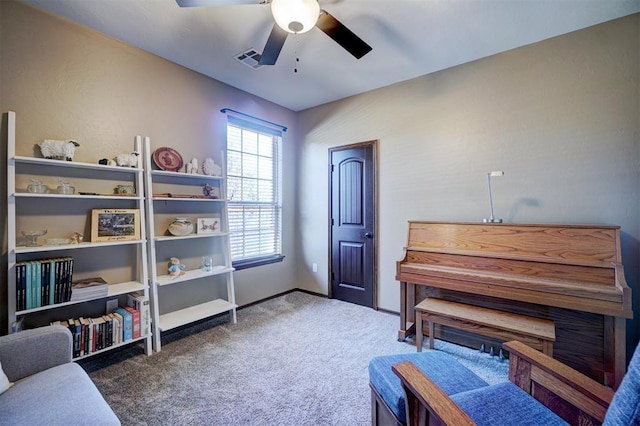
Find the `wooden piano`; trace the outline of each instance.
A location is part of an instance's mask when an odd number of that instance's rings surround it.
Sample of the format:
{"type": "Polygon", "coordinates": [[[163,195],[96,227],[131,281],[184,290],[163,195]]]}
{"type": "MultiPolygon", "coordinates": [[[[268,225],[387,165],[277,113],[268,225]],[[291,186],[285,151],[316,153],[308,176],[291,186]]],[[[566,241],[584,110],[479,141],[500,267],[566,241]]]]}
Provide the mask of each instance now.
{"type": "MultiPolygon", "coordinates": [[[[401,285],[401,319],[398,337],[402,340],[415,333],[415,305],[426,297],[435,297],[462,303],[553,320],[556,326],[556,341],[554,345],[554,357],[603,383],[617,388],[626,370],[626,320],[633,317],[631,305],[631,289],[627,286],[621,261],[619,226],[583,225],[456,223],[411,221],[404,258],[397,262],[397,279],[401,285]]],[[[436,337],[472,347],[487,343],[486,338],[442,326],[434,332],[436,337]]],[[[498,348],[500,342],[488,342],[498,348]]]]}

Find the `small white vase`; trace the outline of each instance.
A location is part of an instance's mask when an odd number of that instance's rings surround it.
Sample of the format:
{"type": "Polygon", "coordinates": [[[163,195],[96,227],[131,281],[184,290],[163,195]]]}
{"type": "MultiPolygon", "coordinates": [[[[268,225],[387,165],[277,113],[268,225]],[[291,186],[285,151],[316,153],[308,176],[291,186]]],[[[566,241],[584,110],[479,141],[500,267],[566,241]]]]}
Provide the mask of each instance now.
{"type": "Polygon", "coordinates": [[[190,234],[193,230],[193,223],[185,217],[176,217],[174,221],[169,225],[168,230],[172,235],[177,236],[182,236],[190,234]]]}

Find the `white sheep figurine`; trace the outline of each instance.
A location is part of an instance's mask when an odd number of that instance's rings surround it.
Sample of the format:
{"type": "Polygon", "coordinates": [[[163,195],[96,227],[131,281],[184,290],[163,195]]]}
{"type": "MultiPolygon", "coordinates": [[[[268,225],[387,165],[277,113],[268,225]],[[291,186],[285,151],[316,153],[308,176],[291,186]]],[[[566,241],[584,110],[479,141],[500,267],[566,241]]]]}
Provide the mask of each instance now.
{"type": "Polygon", "coordinates": [[[115,161],[117,166],[126,167],[137,167],[138,163],[138,159],[139,153],[134,151],[130,154],[120,154],[115,157],[115,161]]]}
{"type": "Polygon", "coordinates": [[[78,143],[72,140],[52,140],[48,139],[44,140],[39,144],[43,157],[48,159],[59,158],[63,158],[67,161],[72,161],[74,156],[75,150],[79,145],[78,143]]]}

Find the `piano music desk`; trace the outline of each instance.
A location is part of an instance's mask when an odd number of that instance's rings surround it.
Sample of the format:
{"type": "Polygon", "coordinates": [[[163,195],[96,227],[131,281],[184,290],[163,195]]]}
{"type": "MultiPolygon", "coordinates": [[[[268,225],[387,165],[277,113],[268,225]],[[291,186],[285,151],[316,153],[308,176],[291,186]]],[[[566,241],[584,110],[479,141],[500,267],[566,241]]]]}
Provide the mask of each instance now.
{"type": "Polygon", "coordinates": [[[518,340],[540,351],[549,356],[553,356],[553,343],[555,339],[555,326],[553,321],[502,311],[453,302],[434,298],[426,298],[415,307],[416,319],[416,341],[417,351],[421,353],[423,338],[423,320],[428,321],[429,337],[429,350],[434,348],[434,325],[439,324],[498,339],[503,341],[518,340]]]}

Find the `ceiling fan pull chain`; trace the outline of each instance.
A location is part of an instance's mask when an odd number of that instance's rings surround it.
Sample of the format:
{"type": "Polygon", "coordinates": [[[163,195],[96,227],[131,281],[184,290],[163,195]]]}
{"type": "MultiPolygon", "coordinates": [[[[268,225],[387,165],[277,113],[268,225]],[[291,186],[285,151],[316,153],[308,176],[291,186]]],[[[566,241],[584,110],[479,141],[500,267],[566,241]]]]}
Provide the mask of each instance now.
{"type": "Polygon", "coordinates": [[[294,73],[297,73],[298,71],[299,57],[297,52],[299,43],[299,38],[296,38],[296,47],[294,51],[295,56],[294,73]]]}

